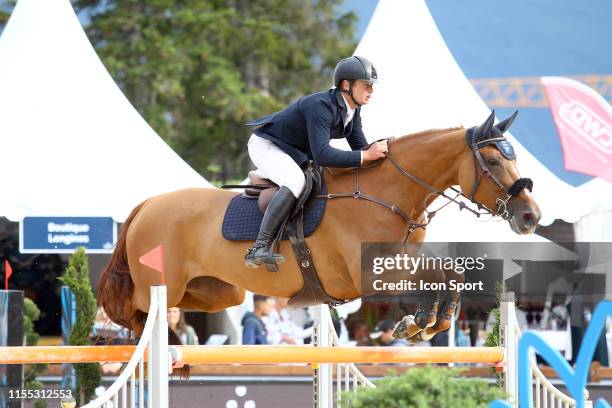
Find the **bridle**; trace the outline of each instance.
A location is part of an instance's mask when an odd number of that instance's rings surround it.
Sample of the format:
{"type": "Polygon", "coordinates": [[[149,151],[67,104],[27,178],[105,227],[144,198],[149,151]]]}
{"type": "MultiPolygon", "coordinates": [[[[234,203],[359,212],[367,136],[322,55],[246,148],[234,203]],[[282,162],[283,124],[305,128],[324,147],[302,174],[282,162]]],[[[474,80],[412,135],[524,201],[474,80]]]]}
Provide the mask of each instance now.
{"type": "MultiPolygon", "coordinates": [[[[485,213],[500,217],[507,221],[511,218],[513,214],[507,204],[511,198],[519,194],[522,190],[526,188],[531,192],[533,187],[533,181],[529,178],[518,178],[508,189],[504,186],[490,169],[480,153],[480,146],[489,145],[501,141],[508,141],[504,136],[486,139],[476,142],[469,142],[469,135],[470,129],[467,133],[467,138],[474,157],[475,173],[479,175],[475,179],[469,197],[460,192],[461,197],[462,195],[477,205],[479,210],[485,209],[485,213]],[[483,204],[476,201],[474,197],[484,176],[486,176],[506,195],[506,199],[496,198],[496,208],[495,212],[492,211],[483,204]]],[[[458,191],[452,187],[453,191],[458,191]]]]}
{"type": "MultiPolygon", "coordinates": [[[[509,188],[505,187],[488,167],[479,150],[483,145],[492,144],[497,141],[506,140],[503,136],[475,142],[471,142],[470,128],[466,133],[466,140],[474,156],[475,170],[476,177],[469,195],[467,196],[461,191],[451,186],[450,188],[457,194],[452,197],[411,173],[402,167],[388,151],[385,158],[379,160],[371,165],[353,169],[355,174],[354,183],[354,191],[349,193],[332,193],[316,196],[320,198],[333,199],[337,198],[348,197],[370,201],[387,208],[402,218],[407,227],[407,232],[403,241],[405,243],[413,232],[417,229],[425,229],[437,212],[451,203],[457,204],[460,210],[465,209],[478,217],[485,215],[499,216],[505,220],[509,220],[513,216],[508,203],[511,198],[517,195],[526,187],[531,192],[533,184],[532,180],[528,178],[519,178],[509,188]],[[419,223],[409,217],[399,206],[360,192],[359,173],[360,169],[368,169],[379,166],[385,159],[390,161],[397,170],[404,176],[431,191],[425,198],[424,210],[426,214],[426,221],[419,223]],[[474,197],[484,177],[490,178],[504,194],[506,198],[497,198],[495,212],[485,205],[475,200],[474,197]],[[432,197],[438,196],[449,200],[445,204],[433,211],[428,211],[426,202],[432,197]],[[459,201],[458,197],[464,197],[476,205],[477,209],[470,208],[464,201],[459,201]]],[[[338,175],[330,169],[325,168],[331,175],[338,175]]],[[[396,138],[392,137],[387,139],[389,144],[396,138]]]]}

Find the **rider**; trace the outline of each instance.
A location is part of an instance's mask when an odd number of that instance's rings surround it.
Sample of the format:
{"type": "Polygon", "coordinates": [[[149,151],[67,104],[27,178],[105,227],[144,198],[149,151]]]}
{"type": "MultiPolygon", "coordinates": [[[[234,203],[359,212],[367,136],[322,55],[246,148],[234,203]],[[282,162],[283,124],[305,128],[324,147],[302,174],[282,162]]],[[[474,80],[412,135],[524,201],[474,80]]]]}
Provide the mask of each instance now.
{"type": "MultiPolygon", "coordinates": [[[[374,143],[366,150],[368,144],[362,130],[360,112],[361,106],[368,103],[378,78],[376,70],[370,61],[363,57],[354,56],[340,60],[335,68],[333,79],[335,88],[305,96],[280,111],[247,123],[255,128],[248,142],[249,155],[261,174],[279,185],[280,189],[274,196],[266,209],[257,239],[245,256],[245,266],[256,268],[263,263],[269,251],[271,243],[284,219],[289,215],[305,185],[305,178],[301,167],[311,159],[318,166],[342,168],[359,167],[366,162],[383,158],[388,149],[386,141],[374,143]],[[352,150],[346,151],[330,146],[330,139],[346,138],[352,150]]],[[[277,263],[285,262],[285,258],[279,254],[273,254],[277,263]]]]}

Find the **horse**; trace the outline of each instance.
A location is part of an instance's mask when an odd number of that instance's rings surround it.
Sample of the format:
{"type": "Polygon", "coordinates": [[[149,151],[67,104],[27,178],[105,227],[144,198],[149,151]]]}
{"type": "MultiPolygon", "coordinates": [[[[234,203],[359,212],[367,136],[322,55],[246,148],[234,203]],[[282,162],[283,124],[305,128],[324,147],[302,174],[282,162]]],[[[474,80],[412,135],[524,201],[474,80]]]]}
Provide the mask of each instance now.
{"type": "MultiPolygon", "coordinates": [[[[418,244],[426,239],[427,207],[440,196],[449,198],[444,191],[455,186],[482,209],[505,218],[516,234],[533,233],[541,216],[540,209],[530,193],[530,180],[520,178],[512,148],[503,135],[516,115],[494,125],[494,111],[482,125],[469,129],[461,127],[429,130],[388,140],[388,155],[374,165],[359,169],[322,169],[323,179],[330,194],[323,219],[313,234],[306,239],[324,291],[335,299],[353,299],[368,295],[373,290],[361,287],[360,251],[362,242],[404,242],[418,244]],[[331,198],[333,193],[348,193],[342,198],[331,198]]],[[[259,294],[290,298],[301,290],[303,279],[288,241],[281,241],[280,250],[288,260],[273,274],[264,268],[250,269],[244,266],[244,255],[251,243],[247,241],[229,241],[222,238],[221,229],[226,207],[237,192],[219,189],[190,188],[153,196],[135,207],[123,225],[113,253],[98,282],[97,299],[111,320],[139,333],[143,327],[150,300],[149,286],[161,283],[158,275],[139,262],[139,257],[158,245],[163,245],[168,306],[207,312],[217,312],[242,303],[247,290],[259,294]]],[[[449,327],[460,294],[453,293],[449,302],[441,304],[438,294],[413,315],[407,316],[396,326],[395,336],[427,339],[449,327]]],[[[443,282],[453,275],[445,271],[429,272],[426,276],[420,272],[404,278],[443,282]]]]}

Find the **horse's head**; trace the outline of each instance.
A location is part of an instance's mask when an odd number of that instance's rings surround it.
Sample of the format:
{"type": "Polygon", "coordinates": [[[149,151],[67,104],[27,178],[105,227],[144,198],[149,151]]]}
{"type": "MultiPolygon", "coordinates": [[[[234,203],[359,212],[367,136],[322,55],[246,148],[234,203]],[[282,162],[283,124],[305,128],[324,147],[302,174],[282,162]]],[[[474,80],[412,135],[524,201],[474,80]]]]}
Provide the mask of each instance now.
{"type": "Polygon", "coordinates": [[[467,130],[466,141],[472,153],[464,155],[463,161],[459,167],[459,183],[462,190],[470,200],[486,208],[492,213],[500,216],[508,221],[513,231],[519,234],[533,233],[541,217],[540,209],[530,194],[532,187],[532,180],[525,178],[521,178],[516,165],[516,158],[513,147],[504,135],[514,120],[518,112],[516,112],[510,117],[494,125],[495,114],[494,111],[482,125],[467,130]]]}

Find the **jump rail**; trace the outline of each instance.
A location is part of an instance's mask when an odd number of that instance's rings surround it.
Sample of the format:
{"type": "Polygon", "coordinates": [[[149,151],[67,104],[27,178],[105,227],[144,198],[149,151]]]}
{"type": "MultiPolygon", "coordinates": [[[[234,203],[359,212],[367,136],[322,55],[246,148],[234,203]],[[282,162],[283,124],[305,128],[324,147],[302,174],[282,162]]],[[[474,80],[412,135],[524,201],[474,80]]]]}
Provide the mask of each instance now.
{"type": "MultiPolygon", "coordinates": [[[[480,363],[493,365],[502,361],[504,353],[502,347],[470,347],[444,348],[372,347],[320,347],[291,345],[271,346],[228,346],[168,346],[178,350],[184,363],[194,365],[229,364],[331,364],[370,363],[480,363]]],[[[134,353],[146,349],[133,346],[27,346],[25,347],[0,347],[1,364],[66,363],[107,362],[130,362],[134,353]]]]}

